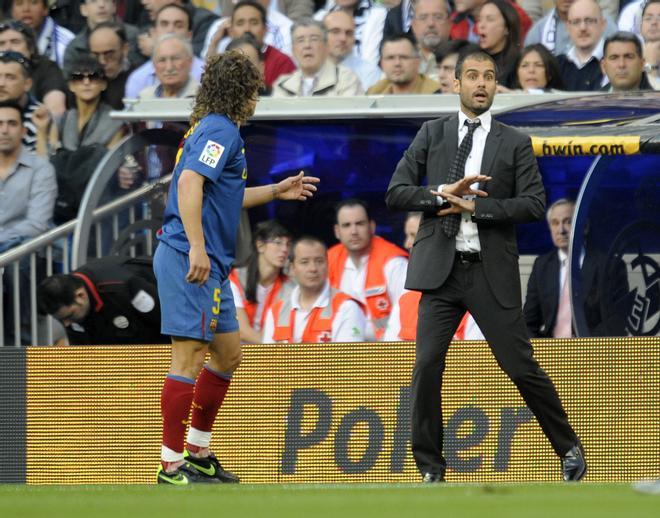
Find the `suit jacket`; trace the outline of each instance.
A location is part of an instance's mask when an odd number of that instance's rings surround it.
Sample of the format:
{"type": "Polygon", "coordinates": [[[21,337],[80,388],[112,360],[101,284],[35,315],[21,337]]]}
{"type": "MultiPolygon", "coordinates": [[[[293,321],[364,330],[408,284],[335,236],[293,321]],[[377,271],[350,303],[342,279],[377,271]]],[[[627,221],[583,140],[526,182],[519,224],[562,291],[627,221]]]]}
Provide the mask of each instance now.
{"type": "MultiPolygon", "coordinates": [[[[545,191],[529,137],[493,119],[484,150],[481,172],[493,178],[480,187],[489,194],[486,198],[476,198],[473,220],[477,223],[483,264],[490,288],[500,304],[507,308],[521,306],[521,297],[515,224],[535,221],[544,218],[545,202],[545,191]]],[[[446,237],[441,227],[441,218],[436,215],[438,203],[427,184],[434,187],[447,183],[448,174],[458,149],[458,114],[446,118],[425,122],[398,164],[387,191],[386,202],[390,209],[425,212],[410,256],[406,284],[407,289],[422,291],[440,288],[451,272],[455,255],[455,238],[446,237]]]]}
{"type": "MultiPolygon", "coordinates": [[[[587,249],[580,271],[580,290],[574,289],[574,294],[582,307],[585,321],[589,331],[588,336],[625,336],[625,318],[629,310],[627,273],[625,263],[619,259],[609,263],[603,254],[595,250],[587,249]]],[[[536,258],[528,283],[526,299],[523,312],[531,337],[552,337],[552,331],[556,322],[559,300],[559,280],[560,266],[558,252],[554,250],[536,258]]]]}
{"type": "Polygon", "coordinates": [[[551,337],[556,320],[560,293],[559,286],[560,263],[557,250],[555,249],[538,257],[535,261],[528,281],[526,298],[523,310],[526,323],[531,337],[551,337]]]}

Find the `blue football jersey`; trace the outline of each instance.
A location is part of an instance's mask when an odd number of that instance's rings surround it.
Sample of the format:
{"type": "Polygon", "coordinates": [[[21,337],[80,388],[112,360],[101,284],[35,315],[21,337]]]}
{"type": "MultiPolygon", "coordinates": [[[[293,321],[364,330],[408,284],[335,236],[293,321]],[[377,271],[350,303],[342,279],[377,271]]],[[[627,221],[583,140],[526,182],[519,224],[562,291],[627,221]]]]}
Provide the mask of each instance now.
{"type": "Polygon", "coordinates": [[[191,170],[205,177],[202,207],[202,224],[207,254],[211,262],[211,276],[221,280],[228,277],[235,256],[236,240],[247,175],[244,145],[237,126],[224,115],[210,113],[187,131],[178,153],[165,210],[163,227],[159,233],[159,239],[175,249],[188,254],[190,246],[184,230],[179,210],[178,195],[178,181],[183,170],[191,170]]]}

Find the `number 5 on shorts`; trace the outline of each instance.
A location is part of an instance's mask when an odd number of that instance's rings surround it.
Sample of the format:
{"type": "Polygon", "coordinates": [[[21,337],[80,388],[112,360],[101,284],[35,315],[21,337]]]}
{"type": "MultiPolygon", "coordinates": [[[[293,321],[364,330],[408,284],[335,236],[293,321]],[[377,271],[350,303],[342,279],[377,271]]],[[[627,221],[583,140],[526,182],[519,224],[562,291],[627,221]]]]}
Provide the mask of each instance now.
{"type": "Polygon", "coordinates": [[[221,292],[220,288],[215,288],[214,291],[213,295],[214,305],[212,309],[212,313],[215,315],[219,315],[220,311],[221,296],[221,292]]]}

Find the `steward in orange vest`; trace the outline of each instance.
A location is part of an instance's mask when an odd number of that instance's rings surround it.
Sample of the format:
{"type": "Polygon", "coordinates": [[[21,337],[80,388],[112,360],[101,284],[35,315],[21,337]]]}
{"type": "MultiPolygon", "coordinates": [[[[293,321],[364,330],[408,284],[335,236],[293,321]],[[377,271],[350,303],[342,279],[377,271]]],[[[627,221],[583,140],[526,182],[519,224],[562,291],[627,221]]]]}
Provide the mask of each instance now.
{"type": "Polygon", "coordinates": [[[290,294],[283,293],[272,306],[269,317],[272,321],[267,322],[264,337],[264,342],[285,342],[292,343],[297,342],[308,343],[348,341],[363,341],[365,318],[362,304],[348,295],[332,288],[326,283],[325,288],[306,319],[304,329],[299,339],[300,329],[296,330],[296,313],[301,310],[293,305],[299,300],[299,288],[294,289],[290,294]],[[343,305],[348,301],[352,307],[345,311],[343,317],[347,320],[337,329],[333,329],[336,318],[340,316],[343,305]],[[272,324],[272,336],[266,336],[270,334],[272,324]]]}
{"type": "Polygon", "coordinates": [[[243,308],[247,314],[250,325],[254,328],[258,330],[263,328],[266,316],[269,310],[283,286],[291,282],[286,275],[280,274],[270,288],[263,303],[262,311],[259,319],[258,326],[255,326],[255,318],[258,307],[258,303],[247,300],[245,293],[244,287],[246,283],[246,270],[243,268],[235,268],[230,271],[229,280],[238,290],[241,297],[243,308]]]}
{"type": "MultiPolygon", "coordinates": [[[[370,245],[364,289],[364,298],[367,309],[367,314],[374,326],[377,339],[381,339],[384,333],[387,322],[393,306],[387,291],[387,280],[385,274],[385,265],[392,259],[398,257],[407,258],[408,254],[397,246],[378,236],[373,236],[370,245]]],[[[349,256],[348,251],[345,246],[340,243],[330,248],[328,252],[328,275],[331,286],[339,290],[345,266],[349,256]]]]}

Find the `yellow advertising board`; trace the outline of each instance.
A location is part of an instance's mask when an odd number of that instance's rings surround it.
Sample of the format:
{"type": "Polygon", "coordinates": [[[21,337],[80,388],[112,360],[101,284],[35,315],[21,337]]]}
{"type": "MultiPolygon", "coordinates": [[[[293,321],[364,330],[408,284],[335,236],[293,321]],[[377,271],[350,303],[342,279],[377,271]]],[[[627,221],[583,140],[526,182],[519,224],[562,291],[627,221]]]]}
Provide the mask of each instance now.
{"type": "MultiPolygon", "coordinates": [[[[415,347],[410,343],[323,344],[247,345],[243,363],[235,377],[217,423],[212,445],[222,463],[247,483],[383,483],[420,481],[409,448],[409,386],[415,347]]],[[[27,363],[27,483],[154,483],[160,448],[160,390],[170,355],[167,346],[30,348],[27,363]]],[[[583,441],[589,464],[588,481],[627,481],[660,476],[660,338],[547,340],[535,342],[536,356],[556,384],[571,421],[583,441]]],[[[560,481],[559,461],[511,382],[500,372],[485,342],[455,342],[450,349],[444,381],[445,451],[449,466],[448,482],[560,481]]]]}

